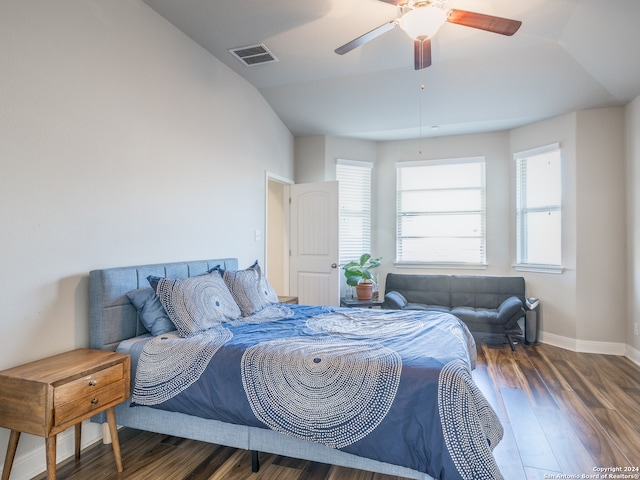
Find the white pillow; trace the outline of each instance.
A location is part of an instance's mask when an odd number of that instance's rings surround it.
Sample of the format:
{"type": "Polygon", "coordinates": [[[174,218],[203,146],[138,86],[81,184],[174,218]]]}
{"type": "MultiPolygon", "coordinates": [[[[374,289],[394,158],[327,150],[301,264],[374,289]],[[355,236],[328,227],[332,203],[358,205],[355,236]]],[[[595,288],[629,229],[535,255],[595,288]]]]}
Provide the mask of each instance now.
{"type": "Polygon", "coordinates": [[[268,306],[278,302],[278,297],[275,291],[263,274],[257,261],[246,270],[237,270],[233,271],[225,270],[223,274],[223,278],[230,292],[241,311],[243,316],[248,316],[258,312],[268,306]]]}
{"type": "Polygon", "coordinates": [[[231,320],[241,317],[241,312],[218,271],[215,270],[207,274],[188,278],[179,279],[150,277],[148,279],[155,291],[167,313],[182,337],[190,336],[206,330],[225,321],[231,320]]]}

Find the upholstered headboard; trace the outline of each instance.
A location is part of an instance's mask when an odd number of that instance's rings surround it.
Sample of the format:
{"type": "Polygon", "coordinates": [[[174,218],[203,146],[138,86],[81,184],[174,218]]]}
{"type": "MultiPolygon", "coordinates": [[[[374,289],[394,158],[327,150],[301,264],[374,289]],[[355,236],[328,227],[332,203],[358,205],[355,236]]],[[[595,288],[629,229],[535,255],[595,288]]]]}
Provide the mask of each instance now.
{"type": "Polygon", "coordinates": [[[90,348],[113,351],[121,341],[146,333],[145,329],[138,319],[137,311],[125,294],[129,291],[150,286],[146,278],[150,275],[177,278],[187,278],[206,273],[219,264],[224,269],[235,270],[239,267],[236,257],[217,259],[122,267],[90,271],[89,290],[90,348]]]}

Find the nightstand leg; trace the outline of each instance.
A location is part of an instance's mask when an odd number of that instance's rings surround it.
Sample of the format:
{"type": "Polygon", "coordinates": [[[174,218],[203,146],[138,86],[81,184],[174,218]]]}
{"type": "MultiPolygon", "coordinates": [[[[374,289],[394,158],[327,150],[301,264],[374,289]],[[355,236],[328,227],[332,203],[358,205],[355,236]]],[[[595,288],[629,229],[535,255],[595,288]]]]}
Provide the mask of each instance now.
{"type": "Polygon", "coordinates": [[[2,473],[2,480],[8,480],[9,478],[18,443],[20,436],[20,432],[15,430],[11,430],[10,435],[9,441],[7,449],[7,453],[5,458],[4,465],[2,473]]]}
{"type": "Polygon", "coordinates": [[[121,454],[118,436],[116,420],[115,412],[113,407],[106,409],[107,421],[112,439],[112,443],[114,455],[118,472],[123,472],[123,466],[121,458],[121,454]]]}
{"type": "Polygon", "coordinates": [[[82,423],[79,423],[75,425],[75,457],[76,461],[80,460],[81,442],[82,423]]]}
{"type": "Polygon", "coordinates": [[[56,480],[56,434],[45,438],[46,458],[47,476],[47,480],[56,480]]]}

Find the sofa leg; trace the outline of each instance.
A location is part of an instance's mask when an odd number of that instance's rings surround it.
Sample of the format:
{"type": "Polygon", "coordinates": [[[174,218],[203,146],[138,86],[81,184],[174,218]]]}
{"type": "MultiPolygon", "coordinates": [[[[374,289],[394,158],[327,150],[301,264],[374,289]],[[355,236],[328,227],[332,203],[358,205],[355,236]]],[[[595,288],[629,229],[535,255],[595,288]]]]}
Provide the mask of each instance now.
{"type": "Polygon", "coordinates": [[[515,346],[517,342],[515,340],[508,332],[506,335],[506,336],[512,351],[515,351],[515,346]]]}

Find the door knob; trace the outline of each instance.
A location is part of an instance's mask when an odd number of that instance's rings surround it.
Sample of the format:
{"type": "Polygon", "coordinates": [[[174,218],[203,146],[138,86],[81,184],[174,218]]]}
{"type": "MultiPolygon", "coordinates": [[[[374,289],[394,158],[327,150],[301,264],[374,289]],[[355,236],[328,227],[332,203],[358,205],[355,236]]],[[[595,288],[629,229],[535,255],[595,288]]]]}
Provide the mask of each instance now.
{"type": "Polygon", "coordinates": [[[337,264],[336,263],[332,263],[331,266],[331,268],[335,268],[333,269],[337,268],[337,264]]]}

